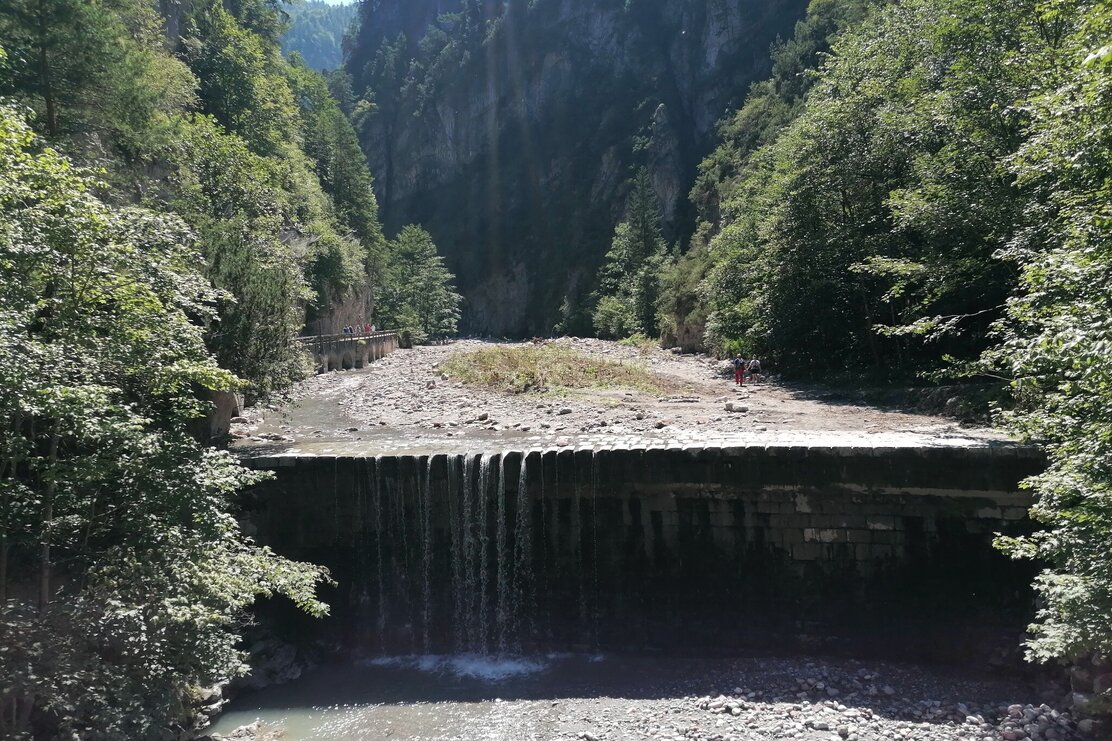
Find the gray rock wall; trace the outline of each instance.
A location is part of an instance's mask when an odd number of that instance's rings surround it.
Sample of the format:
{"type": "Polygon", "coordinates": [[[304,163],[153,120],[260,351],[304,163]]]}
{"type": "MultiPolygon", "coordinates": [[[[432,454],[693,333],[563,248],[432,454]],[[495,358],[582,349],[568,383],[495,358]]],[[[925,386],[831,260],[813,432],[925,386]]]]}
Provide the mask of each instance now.
{"type": "MultiPolygon", "coordinates": [[[[360,137],[376,179],[376,189],[388,233],[407,223],[423,223],[446,254],[465,298],[462,328],[465,332],[500,335],[548,334],[557,320],[564,297],[582,301],[594,286],[595,273],[625,209],[629,179],[638,165],[650,168],[669,241],[690,233],[692,213],[686,198],[699,161],[711,147],[715,123],[742,100],[751,82],[768,75],[770,44],[779,36],[787,38],[805,6],[804,0],[638,0],[541,0],[525,3],[481,43],[460,41],[458,26],[441,22],[442,33],[464,45],[466,54],[417,64],[422,83],[402,87],[373,73],[381,43],[405,32],[413,56],[428,24],[439,13],[460,8],[459,0],[378,0],[364,5],[363,25],[346,62],[360,96],[372,94],[379,108],[365,120],[360,137]]],[[[487,3],[490,17],[501,15],[502,3],[487,3]]]]}

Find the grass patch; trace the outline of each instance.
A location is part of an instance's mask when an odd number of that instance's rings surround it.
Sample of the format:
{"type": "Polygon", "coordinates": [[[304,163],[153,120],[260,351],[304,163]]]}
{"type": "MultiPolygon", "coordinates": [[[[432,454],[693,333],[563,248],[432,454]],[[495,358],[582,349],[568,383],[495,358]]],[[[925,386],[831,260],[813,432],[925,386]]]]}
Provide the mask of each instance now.
{"type": "Polygon", "coordinates": [[[626,338],[619,340],[617,344],[637,349],[641,355],[649,355],[654,349],[658,349],[660,345],[658,341],[643,334],[638,333],[626,338]]]}
{"type": "Polygon", "coordinates": [[[440,368],[451,377],[463,382],[513,394],[553,392],[578,389],[624,388],[658,394],[672,389],[675,384],[669,384],[640,364],[625,363],[595,358],[557,345],[513,347],[492,346],[453,354],[440,368]]]}

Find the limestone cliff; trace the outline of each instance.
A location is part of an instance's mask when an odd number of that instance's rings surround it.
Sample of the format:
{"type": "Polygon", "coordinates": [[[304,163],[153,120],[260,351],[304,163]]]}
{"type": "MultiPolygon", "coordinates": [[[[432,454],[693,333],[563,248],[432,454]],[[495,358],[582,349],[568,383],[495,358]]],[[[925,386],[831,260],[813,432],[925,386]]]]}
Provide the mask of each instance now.
{"type": "Polygon", "coordinates": [[[787,33],[806,5],[800,0],[406,0],[374,0],[363,5],[362,27],[347,55],[357,92],[375,103],[362,125],[362,139],[376,177],[383,217],[390,232],[411,221],[425,224],[448,257],[465,297],[463,330],[502,335],[544,333],[560,319],[561,304],[574,309],[593,288],[594,273],[624,208],[631,172],[641,164],[650,168],[668,239],[682,241],[690,229],[691,215],[687,197],[697,162],[710,146],[715,122],[742,98],[750,81],[767,74],[770,42],[787,33]]]}

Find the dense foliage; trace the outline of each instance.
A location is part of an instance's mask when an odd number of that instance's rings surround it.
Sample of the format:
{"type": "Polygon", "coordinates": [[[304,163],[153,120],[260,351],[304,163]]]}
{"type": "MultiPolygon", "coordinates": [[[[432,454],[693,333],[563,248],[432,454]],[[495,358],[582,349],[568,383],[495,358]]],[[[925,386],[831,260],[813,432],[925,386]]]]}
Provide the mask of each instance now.
{"type": "MultiPolygon", "coordinates": [[[[1004,162],[1021,143],[1025,114],[1013,104],[1031,94],[1032,75],[1014,60],[1020,48],[1036,57],[1053,44],[1024,3],[953,3],[928,1],[902,3],[878,9],[833,42],[833,53],[802,98],[789,86],[776,95],[759,94],[724,128],[731,141],[708,160],[696,191],[713,223],[703,230],[711,237],[685,261],[705,275],[702,284],[707,343],[722,351],[730,344],[772,357],[780,367],[797,372],[826,373],[830,366],[894,377],[938,366],[943,356],[972,360],[985,348],[985,329],[1000,314],[1015,273],[993,254],[1021,228],[1026,196],[1016,188],[1004,162]],[[736,125],[764,115],[761,126],[736,125]]],[[[846,20],[866,12],[858,3],[837,14],[824,2],[812,9],[833,18],[813,17],[805,27],[822,26],[837,35],[846,20]]],[[[789,44],[776,50],[778,64],[799,48],[789,44]]]]}
{"type": "MultiPolygon", "coordinates": [[[[1058,30],[1059,42],[1040,81],[1040,90],[1027,105],[1031,120],[1024,143],[1010,164],[1021,188],[1032,196],[1027,227],[1007,246],[1002,255],[1021,269],[1019,287],[999,328],[1002,341],[984,360],[1013,379],[1017,408],[1007,419],[1023,435],[1049,443],[1051,467],[1032,481],[1038,499],[1032,515],[1048,528],[1033,538],[1001,542],[1016,556],[1036,557],[1049,566],[1035,582],[1042,604],[1029,648],[1031,656],[1040,659],[1112,652],[1112,559],[1108,558],[1112,534],[1112,46],[1112,9],[1105,3],[1039,7],[1042,22],[1058,30]]],[[[1112,708],[1112,696],[1105,696],[1105,710],[1112,708]]]]}
{"type": "Polygon", "coordinates": [[[242,656],[235,648],[242,611],[259,595],[285,594],[312,613],[324,611],[313,595],[321,570],[283,560],[245,537],[228,511],[229,496],[257,478],[226,454],[203,448],[188,432],[191,421],[204,411],[195,390],[233,389],[239,382],[205,350],[199,320],[212,318],[219,295],[196,269],[200,262],[191,231],[179,218],[138,208],[110,206],[97,197],[98,183],[35,139],[18,111],[0,106],[0,302],[0,587],[0,734],[6,738],[47,737],[130,739],[158,737],[160,730],[181,717],[189,689],[229,678],[242,669],[242,656]]]}
{"type": "Polygon", "coordinates": [[[8,50],[0,66],[0,402],[0,736],[155,739],[186,715],[190,689],[226,679],[243,668],[236,644],[246,608],[258,595],[285,594],[311,613],[324,610],[312,593],[322,574],[314,567],[286,562],[244,537],[232,515],[234,493],[258,478],[192,436],[213,392],[237,390],[256,397],[286,386],[307,372],[307,359],[294,338],[311,322],[315,331],[374,319],[375,300],[392,272],[368,170],[353,127],[325,79],[278,48],[286,20],[269,0],[205,0],[160,10],[151,0],[19,0],[0,4],[0,38],[8,50]]]}
{"type": "Polygon", "coordinates": [[[343,60],[343,45],[344,37],[356,16],[358,6],[354,3],[331,4],[317,0],[309,0],[305,2],[293,2],[284,6],[290,21],[290,28],[282,38],[282,49],[287,54],[297,53],[304,59],[307,66],[320,72],[339,69],[343,60]]]}
{"type": "Polygon", "coordinates": [[[669,256],[660,231],[659,210],[648,171],[641,168],[634,178],[627,211],[627,219],[616,227],[611,249],[607,253],[600,276],[593,321],[594,327],[601,337],[625,338],[635,334],[654,336],[658,334],[657,311],[660,289],[660,275],[669,256]]]}
{"type": "MultiPolygon", "coordinates": [[[[659,318],[665,341],[690,349],[709,348],[730,356],[741,350],[748,357],[759,349],[749,337],[730,328],[731,320],[747,309],[747,298],[737,298],[738,291],[722,292],[732,282],[723,272],[744,272],[745,260],[723,248],[711,250],[710,243],[737,219],[733,210],[725,207],[751,176],[750,163],[755,151],[776,141],[780,134],[803,110],[805,97],[818,79],[815,71],[835,38],[844,30],[859,24],[878,0],[827,0],[811,2],[804,18],[797,23],[792,38],[775,42],[771,50],[772,72],[769,78],[752,84],[741,108],[721,121],[718,128],[719,144],[701,163],[690,196],[699,218],[687,252],[675,266],[664,272],[659,318]],[[716,269],[714,279],[707,279],[712,269],[716,269]],[[709,334],[706,323],[713,318],[709,334]]],[[[728,234],[715,242],[716,246],[730,239],[728,234]]]]}
{"type": "Polygon", "coordinates": [[[690,251],[663,274],[660,307],[666,339],[693,338],[719,351],[768,355],[783,372],[826,375],[846,371],[906,379],[918,374],[989,374],[1012,383],[1015,407],[1002,417],[1017,432],[1048,447],[1052,466],[1030,482],[1038,495],[1033,514],[1049,528],[1035,537],[1000,541],[1015,556],[1037,557],[1048,565],[1036,584],[1042,604],[1029,646],[1033,659],[1071,658],[1085,651],[1112,651],[1112,573],[1107,553],[1112,529],[1112,274],[1110,192],[1112,153],[1112,11],[1103,2],[1022,0],[904,0],[898,3],[815,0],[792,41],[775,47],[773,78],[754,86],[744,107],[721,124],[722,145],[704,162],[692,196],[703,218],[690,251]]]}
{"type": "Polygon", "coordinates": [[[297,55],[286,61],[277,42],[288,26],[283,11],[268,0],[202,0],[163,18],[149,0],[59,0],[53,3],[17,2],[0,8],[0,32],[14,44],[0,90],[36,110],[42,132],[79,159],[104,165],[117,198],[180,215],[195,232],[208,264],[207,278],[226,292],[216,315],[207,324],[206,341],[222,365],[248,381],[252,396],[286,386],[305,372],[304,358],[293,338],[307,323],[312,332],[335,332],[341,325],[375,321],[375,299],[391,273],[370,173],[348,114],[352,105],[341,74],[327,82],[297,55]]]}

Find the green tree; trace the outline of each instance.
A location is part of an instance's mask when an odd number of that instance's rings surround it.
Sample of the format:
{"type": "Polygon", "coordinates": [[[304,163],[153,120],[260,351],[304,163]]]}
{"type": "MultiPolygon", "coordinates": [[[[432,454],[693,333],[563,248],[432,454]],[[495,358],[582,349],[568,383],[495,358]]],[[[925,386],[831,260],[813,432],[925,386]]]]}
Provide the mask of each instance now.
{"type": "Polygon", "coordinates": [[[184,56],[200,82],[199,93],[205,112],[212,114],[225,128],[247,140],[255,151],[262,154],[277,154],[290,141],[298,142],[297,109],[290,87],[282,75],[280,53],[274,44],[240,24],[219,0],[200,0],[191,11],[190,27],[182,41],[184,56]]]}
{"type": "Polygon", "coordinates": [[[289,29],[282,38],[282,49],[287,55],[298,54],[305,60],[305,64],[312,69],[321,72],[340,69],[343,61],[343,44],[345,36],[358,11],[358,4],[331,4],[314,0],[290,3],[285,6],[289,18],[289,29]]]}
{"type": "Polygon", "coordinates": [[[140,209],[110,207],[93,195],[99,185],[52,150],[40,148],[23,120],[9,108],[0,108],[0,309],[0,646],[0,732],[6,737],[152,738],[181,715],[188,688],[225,679],[243,670],[243,657],[236,649],[238,621],[256,596],[281,593],[316,615],[326,609],[313,595],[322,570],[282,559],[243,536],[228,508],[236,489],[259,479],[227,454],[204,448],[186,432],[191,421],[204,412],[195,389],[230,389],[239,382],[207,353],[198,321],[212,320],[218,295],[199,272],[190,230],[177,218],[140,209]]]}
{"type": "Polygon", "coordinates": [[[741,339],[791,373],[826,373],[834,357],[839,368],[902,378],[941,367],[947,357],[969,361],[986,347],[986,329],[1001,312],[1015,273],[993,255],[1022,228],[1025,203],[1004,163],[1022,142],[1025,113],[1011,104],[1029,95],[1032,78],[1018,50],[1036,59],[1054,43],[1025,4],[919,0],[881,7],[834,37],[831,53],[788,124],[779,127],[769,142],[752,151],[744,141],[727,158],[737,167],[720,203],[721,227],[706,241],[711,260],[692,259],[693,266],[704,272],[707,340],[717,348],[741,339]]]}
{"type": "Polygon", "coordinates": [[[397,328],[413,342],[422,342],[430,338],[453,335],[457,330],[460,313],[461,296],[453,289],[454,276],[447,270],[431,236],[419,226],[409,225],[404,228],[390,245],[386,279],[381,303],[377,310],[378,325],[397,328]]]}
{"type": "Polygon", "coordinates": [[[223,131],[213,121],[199,117],[188,130],[189,137],[176,155],[181,186],[173,207],[194,227],[206,258],[207,275],[214,285],[224,291],[217,316],[209,322],[207,342],[222,365],[251,382],[251,395],[264,395],[304,376],[305,359],[292,340],[304,323],[303,305],[312,298],[303,266],[284,233],[302,222],[283,187],[287,172],[280,162],[251,152],[246,142],[223,131]]]}
{"type": "MultiPolygon", "coordinates": [[[[1112,652],[1112,565],[1108,551],[1112,536],[1112,292],[1112,67],[1112,10],[1105,2],[1038,5],[1039,21],[1063,35],[1059,53],[1040,58],[1039,92],[1026,105],[1033,117],[1027,139],[1012,164],[1020,186],[1031,196],[1029,226],[1004,252],[1022,270],[1019,291],[1009,302],[1006,319],[1000,324],[1001,344],[984,358],[993,369],[1011,376],[1017,408],[1005,418],[1018,433],[1047,445],[1051,463],[1046,472],[1029,481],[1038,499],[1031,514],[1047,528],[1029,538],[1000,542],[1014,556],[1035,558],[1046,566],[1035,583],[1041,606],[1028,645],[1031,658],[1072,660],[1086,652],[1112,652]]],[[[1105,709],[1112,706],[1112,696],[1104,696],[1105,709]]]]}
{"type": "Polygon", "coordinates": [[[192,103],[195,83],[187,68],[165,51],[160,18],[152,5],[142,0],[13,0],[0,5],[0,36],[9,54],[6,74],[0,78],[0,91],[32,106],[38,112],[43,132],[54,139],[65,133],[85,133],[91,130],[112,135],[111,142],[133,155],[140,151],[151,137],[163,137],[167,113],[192,103]]]}
{"type": "Polygon", "coordinates": [[[667,251],[660,229],[659,207],[649,172],[642,167],[634,177],[627,210],[627,219],[616,227],[613,240],[600,273],[594,321],[595,330],[603,337],[620,338],[636,333],[654,336],[659,334],[657,311],[660,289],[660,275],[667,258],[667,251]]]}

